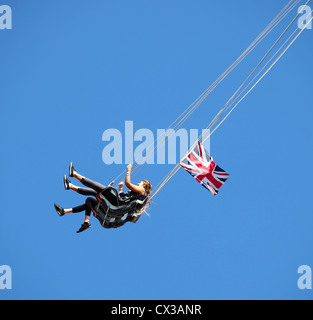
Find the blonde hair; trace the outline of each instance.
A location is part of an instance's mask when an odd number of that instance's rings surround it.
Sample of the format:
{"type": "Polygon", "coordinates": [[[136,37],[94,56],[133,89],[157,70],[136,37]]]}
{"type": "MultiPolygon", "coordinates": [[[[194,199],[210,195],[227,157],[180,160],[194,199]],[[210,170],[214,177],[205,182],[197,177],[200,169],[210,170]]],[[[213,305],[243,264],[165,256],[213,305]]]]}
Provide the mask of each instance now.
{"type": "Polygon", "coordinates": [[[133,219],[133,221],[131,222],[135,223],[137,222],[143,213],[145,213],[149,216],[148,212],[147,211],[148,208],[151,207],[151,201],[149,200],[152,189],[152,187],[151,183],[147,180],[143,180],[145,192],[145,204],[142,209],[137,211],[137,217],[133,219]]]}
{"type": "Polygon", "coordinates": [[[145,186],[144,185],[145,192],[145,196],[148,197],[149,197],[152,189],[152,187],[151,183],[147,180],[143,180],[143,182],[145,186]]]}

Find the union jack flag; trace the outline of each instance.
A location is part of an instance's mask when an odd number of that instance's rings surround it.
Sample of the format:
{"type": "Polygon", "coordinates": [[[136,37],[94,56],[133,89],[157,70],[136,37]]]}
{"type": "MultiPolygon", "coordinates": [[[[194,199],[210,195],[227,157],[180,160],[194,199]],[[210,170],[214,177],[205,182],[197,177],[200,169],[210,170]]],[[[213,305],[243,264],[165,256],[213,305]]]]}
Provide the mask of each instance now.
{"type": "Polygon", "coordinates": [[[213,159],[210,155],[208,151],[198,142],[198,144],[193,151],[190,152],[179,164],[189,173],[203,186],[207,189],[215,196],[217,195],[219,190],[229,177],[229,175],[215,163],[213,159]]]}

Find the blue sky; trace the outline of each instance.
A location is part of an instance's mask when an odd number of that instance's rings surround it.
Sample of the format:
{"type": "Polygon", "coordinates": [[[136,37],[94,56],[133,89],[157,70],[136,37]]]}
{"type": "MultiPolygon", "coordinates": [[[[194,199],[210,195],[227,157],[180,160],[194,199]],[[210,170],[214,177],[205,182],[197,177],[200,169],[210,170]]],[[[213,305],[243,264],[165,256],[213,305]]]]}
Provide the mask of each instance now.
{"type": "MultiPolygon", "coordinates": [[[[313,161],[312,91],[313,87],[312,30],[305,31],[282,60],[212,137],[211,150],[215,160],[232,175],[217,197],[213,197],[181,169],[154,201],[149,217],[145,216],[135,225],[131,224],[117,230],[105,230],[92,218],[92,229],[79,235],[75,234],[83,220],[83,214],[71,215],[59,218],[53,208],[54,201],[66,208],[84,203],[82,196],[64,190],[62,180],[71,160],[81,173],[106,185],[124,169],[124,165],[105,165],[102,160],[102,133],[111,127],[124,131],[125,121],[134,121],[135,130],[146,127],[153,132],[165,128],[207,88],[247,47],[284,6],[288,1],[207,1],[99,1],[32,1],[5,0],[0,3],[11,5],[13,12],[13,30],[0,30],[1,56],[0,98],[1,104],[0,132],[1,136],[1,188],[0,265],[10,265],[13,273],[12,290],[0,291],[0,299],[312,299],[312,291],[300,291],[297,286],[299,265],[313,265],[313,208],[312,197],[313,161]]],[[[204,128],[230,97],[295,14],[295,9],[293,14],[208,99],[186,124],[185,128],[204,128]]],[[[150,165],[141,170],[139,179],[149,179],[155,186],[173,166],[150,165]]]]}

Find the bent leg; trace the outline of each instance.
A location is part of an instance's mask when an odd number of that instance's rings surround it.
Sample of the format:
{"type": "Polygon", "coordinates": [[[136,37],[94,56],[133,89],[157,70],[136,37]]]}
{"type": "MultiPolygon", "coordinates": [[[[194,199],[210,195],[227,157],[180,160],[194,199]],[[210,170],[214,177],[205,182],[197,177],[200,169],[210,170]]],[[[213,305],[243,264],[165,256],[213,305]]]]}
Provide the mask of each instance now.
{"type": "Polygon", "coordinates": [[[90,217],[93,209],[95,209],[98,203],[98,202],[96,199],[92,198],[87,198],[85,204],[73,208],[68,210],[69,212],[67,213],[77,213],[85,211],[85,223],[89,223],[90,217]]]}
{"type": "Polygon", "coordinates": [[[95,209],[98,203],[98,202],[96,199],[92,198],[87,198],[85,204],[75,207],[71,209],[72,213],[79,213],[85,211],[85,215],[89,217],[91,216],[92,210],[93,209],[95,209]]]}
{"type": "Polygon", "coordinates": [[[98,203],[98,201],[96,199],[92,198],[87,198],[86,202],[85,206],[86,204],[86,216],[90,217],[91,215],[92,210],[95,209],[98,203]]]}

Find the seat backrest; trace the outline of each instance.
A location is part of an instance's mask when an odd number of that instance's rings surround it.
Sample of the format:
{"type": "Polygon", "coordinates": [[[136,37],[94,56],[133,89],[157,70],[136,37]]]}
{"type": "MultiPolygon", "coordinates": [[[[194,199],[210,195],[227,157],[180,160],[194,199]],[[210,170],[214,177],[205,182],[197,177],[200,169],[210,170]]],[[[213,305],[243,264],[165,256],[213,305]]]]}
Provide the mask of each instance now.
{"type": "Polygon", "coordinates": [[[147,199],[141,200],[137,199],[130,201],[121,201],[118,196],[118,193],[116,189],[112,187],[108,187],[102,191],[99,195],[100,200],[96,208],[96,212],[95,216],[99,221],[104,228],[111,228],[118,223],[124,222],[129,215],[135,214],[139,211],[146,205],[147,199]],[[105,191],[110,190],[116,194],[118,205],[112,204],[105,196],[105,191]]]}

